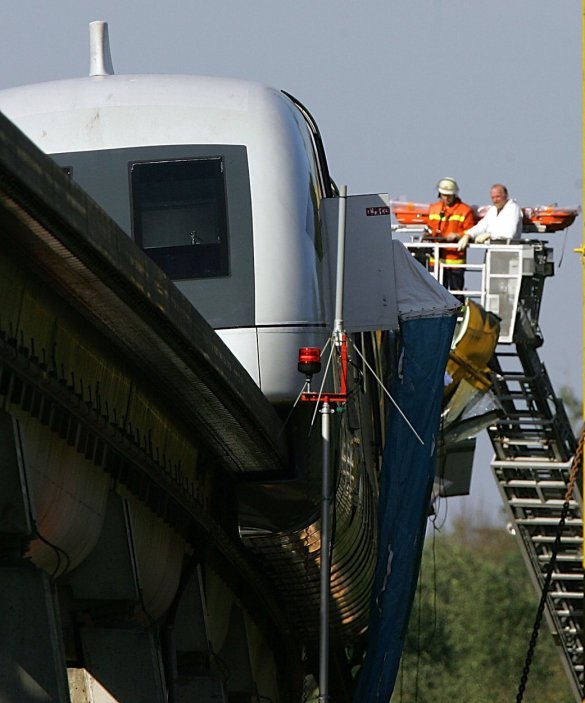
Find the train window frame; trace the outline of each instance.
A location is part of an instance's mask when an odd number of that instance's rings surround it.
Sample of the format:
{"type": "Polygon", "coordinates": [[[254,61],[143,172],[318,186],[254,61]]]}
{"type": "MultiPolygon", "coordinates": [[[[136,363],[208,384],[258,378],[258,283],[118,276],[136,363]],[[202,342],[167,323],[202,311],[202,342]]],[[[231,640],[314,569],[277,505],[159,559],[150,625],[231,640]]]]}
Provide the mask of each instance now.
{"type": "Polygon", "coordinates": [[[224,158],[218,155],[142,160],[129,162],[130,196],[132,212],[132,228],[135,241],[173,281],[226,277],[230,275],[229,246],[229,230],[224,158]],[[188,240],[181,243],[182,235],[188,240]]]}
{"type": "Polygon", "coordinates": [[[160,144],[121,147],[98,150],[52,153],[51,157],[61,166],[72,166],[72,179],[97,202],[129,237],[133,239],[132,208],[130,194],[129,164],[136,162],[221,156],[224,160],[229,234],[230,272],[228,276],[177,280],[172,282],[199,311],[211,326],[217,329],[247,327],[254,326],[256,302],[253,225],[249,162],[247,146],[243,144],[160,144]]]}

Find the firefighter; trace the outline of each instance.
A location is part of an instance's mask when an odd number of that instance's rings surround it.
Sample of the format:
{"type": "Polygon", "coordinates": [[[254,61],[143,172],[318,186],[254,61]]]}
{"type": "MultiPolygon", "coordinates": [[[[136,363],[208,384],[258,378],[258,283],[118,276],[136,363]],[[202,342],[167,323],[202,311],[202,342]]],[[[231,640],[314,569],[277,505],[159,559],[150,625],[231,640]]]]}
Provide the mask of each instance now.
{"type": "MultiPolygon", "coordinates": [[[[465,248],[468,242],[468,238],[462,238],[467,230],[475,224],[475,216],[471,207],[463,202],[458,196],[459,188],[456,180],[450,177],[445,177],[438,182],[437,187],[439,200],[431,205],[429,211],[429,233],[426,239],[457,243],[456,247],[440,249],[440,262],[446,265],[443,269],[442,282],[445,287],[454,291],[462,291],[464,284],[464,268],[448,268],[452,264],[465,264],[466,259],[465,248]]],[[[457,297],[463,302],[463,297],[459,294],[457,297]]]]}

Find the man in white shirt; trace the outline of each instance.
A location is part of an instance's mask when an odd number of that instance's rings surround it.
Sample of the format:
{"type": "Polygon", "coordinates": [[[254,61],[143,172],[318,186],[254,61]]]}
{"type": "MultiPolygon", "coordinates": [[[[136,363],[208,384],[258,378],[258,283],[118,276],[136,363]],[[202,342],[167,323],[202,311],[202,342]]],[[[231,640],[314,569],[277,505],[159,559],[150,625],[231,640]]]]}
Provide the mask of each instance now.
{"type": "Polygon", "coordinates": [[[523,214],[515,200],[509,198],[506,186],[499,184],[494,184],[490,190],[490,196],[493,204],[482,219],[474,226],[467,230],[459,242],[459,248],[464,248],[470,239],[478,244],[484,243],[493,240],[503,241],[508,240],[516,240],[521,238],[523,214]]]}

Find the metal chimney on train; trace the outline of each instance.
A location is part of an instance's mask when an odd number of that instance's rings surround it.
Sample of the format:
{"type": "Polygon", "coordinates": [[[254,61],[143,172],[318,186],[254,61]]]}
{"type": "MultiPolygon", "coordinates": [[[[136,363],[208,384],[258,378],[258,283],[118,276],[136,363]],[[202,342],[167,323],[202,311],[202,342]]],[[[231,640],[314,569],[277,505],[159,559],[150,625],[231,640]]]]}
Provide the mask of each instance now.
{"type": "Polygon", "coordinates": [[[111,56],[109,41],[108,22],[100,21],[94,21],[89,24],[90,38],[90,77],[95,76],[100,76],[113,75],[114,71],[111,56]]]}

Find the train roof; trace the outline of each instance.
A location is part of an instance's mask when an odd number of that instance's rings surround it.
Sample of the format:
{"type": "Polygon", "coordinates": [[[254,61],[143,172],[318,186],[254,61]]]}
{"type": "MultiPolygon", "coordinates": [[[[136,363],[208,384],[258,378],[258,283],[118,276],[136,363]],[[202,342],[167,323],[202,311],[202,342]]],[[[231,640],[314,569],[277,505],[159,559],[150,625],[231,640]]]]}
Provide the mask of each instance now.
{"type": "Polygon", "coordinates": [[[136,144],[191,143],[196,140],[200,143],[242,144],[282,129],[290,120],[294,105],[282,92],[261,83],[230,78],[188,75],[147,74],[143,75],[116,75],[95,76],[55,81],[12,88],[0,91],[0,110],[23,130],[45,152],[50,153],[98,148],[117,148],[136,144]]]}
{"type": "Polygon", "coordinates": [[[250,97],[260,101],[263,95],[278,92],[261,83],[232,78],[190,75],[154,74],[116,75],[92,76],[59,80],[10,88],[0,91],[3,106],[22,115],[88,108],[106,104],[111,107],[128,106],[170,105],[240,111],[248,109],[250,97]]]}

